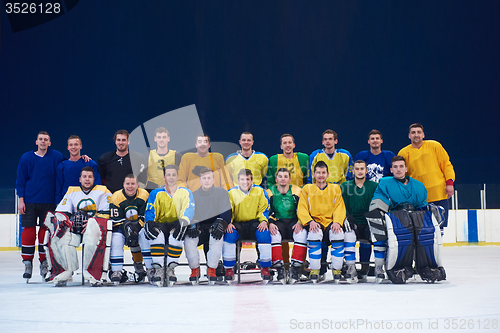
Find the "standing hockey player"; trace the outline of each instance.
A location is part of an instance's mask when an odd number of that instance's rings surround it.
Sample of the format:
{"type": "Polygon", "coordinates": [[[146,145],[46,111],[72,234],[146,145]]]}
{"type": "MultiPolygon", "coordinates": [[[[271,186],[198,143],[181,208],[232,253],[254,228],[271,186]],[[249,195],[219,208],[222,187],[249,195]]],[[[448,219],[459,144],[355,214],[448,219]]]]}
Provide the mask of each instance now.
{"type": "Polygon", "coordinates": [[[368,135],[368,143],[370,147],[370,150],[362,151],[356,155],[355,160],[362,160],[366,162],[367,169],[367,173],[366,178],[371,181],[377,182],[378,183],[382,177],[390,176],[391,158],[395,156],[393,152],[386,150],[382,150],[381,146],[383,142],[381,131],[375,130],[370,131],[368,135]]]}
{"type": "Polygon", "coordinates": [[[271,280],[270,272],[271,260],[271,236],[268,227],[268,223],[269,205],[265,190],[261,187],[253,184],[252,171],[248,169],[242,169],[238,174],[238,181],[239,185],[233,188],[229,191],[229,195],[233,214],[232,221],[228,226],[224,235],[223,254],[223,262],[225,269],[225,279],[229,284],[234,278],[234,267],[236,263],[236,242],[241,239],[257,240],[260,256],[259,263],[261,267],[261,274],[264,284],[271,280]]]}
{"type": "Polygon", "coordinates": [[[110,206],[110,216],[113,223],[113,230],[111,242],[111,254],[110,258],[112,274],[111,281],[116,285],[127,279],[126,274],[122,274],[124,259],[124,245],[127,245],[130,249],[134,263],[135,277],[137,282],[144,280],[146,273],[144,269],[141,249],[139,245],[139,233],[144,225],[144,215],[149,194],[146,190],[138,188],[138,182],[133,174],[129,174],[125,178],[122,190],[119,190],[112,195],[110,206]]]}
{"type": "Polygon", "coordinates": [[[322,133],[322,142],[325,149],[318,149],[311,154],[309,160],[309,175],[308,182],[313,184],[317,181],[315,181],[313,169],[317,162],[322,161],[327,165],[329,172],[326,182],[331,183],[340,184],[343,182],[352,178],[352,158],[350,153],[346,149],[335,148],[335,146],[338,142],[338,138],[337,133],[330,129],[329,129],[322,133]]]}
{"type": "Polygon", "coordinates": [[[166,165],[164,171],[165,186],[154,190],[149,195],[145,216],[145,225],[139,234],[139,242],[148,272],[148,279],[151,283],[160,287],[164,286],[164,275],[165,247],[168,243],[167,251],[166,268],[167,285],[172,286],[177,280],[174,269],[178,264],[179,258],[182,252],[183,242],[187,228],[193,220],[195,209],[194,199],[192,193],[187,188],[177,187],[178,173],[178,168],[174,165],[166,165]]]}
{"type": "Polygon", "coordinates": [[[48,213],[44,223],[48,230],[47,245],[51,265],[49,281],[59,286],[65,286],[71,279],[74,271],[78,269],[78,261],[76,248],[81,242],[84,246],[83,255],[83,275],[93,286],[98,285],[107,280],[107,269],[109,265],[109,245],[111,234],[111,223],[109,219],[109,205],[111,194],[104,185],[94,185],[94,172],[91,167],[87,166],[81,169],[80,180],[81,186],[70,186],[62,200],[57,206],[55,214],[48,213]]]}
{"type": "Polygon", "coordinates": [[[101,155],[98,161],[98,168],[101,178],[102,183],[113,193],[121,189],[122,189],[124,179],[126,175],[133,173],[133,170],[143,170],[145,167],[142,155],[136,152],[129,151],[129,133],[125,130],[118,130],[114,136],[116,150],[105,153],[101,155]]]}
{"type": "Polygon", "coordinates": [[[422,279],[433,282],[445,279],[446,275],[440,263],[440,251],[442,246],[441,235],[439,225],[443,217],[437,206],[426,204],[427,192],[425,186],[419,181],[405,175],[407,171],[406,162],[402,156],[396,156],[391,160],[392,166],[391,171],[394,176],[382,178],[370,204],[370,212],[365,215],[369,224],[374,245],[376,282],[380,283],[385,276],[383,268],[384,262],[388,277],[394,283],[405,283],[413,274],[413,259],[415,253],[415,266],[422,279]]]}
{"type": "MultiPolygon", "coordinates": [[[[361,265],[361,269],[359,272],[359,279],[365,281],[368,274],[371,254],[371,234],[364,214],[369,211],[369,207],[378,183],[366,179],[367,171],[366,161],[360,160],[355,160],[353,168],[354,179],[341,184],[342,195],[346,209],[347,219],[354,223],[356,227],[354,230],[356,234],[356,238],[359,243],[359,254],[361,265]]],[[[355,243],[344,242],[346,262],[355,260],[355,243]]],[[[357,271],[348,272],[350,278],[349,282],[356,282],[356,278],[357,271]]]]}
{"type": "MultiPolygon", "coordinates": [[[[275,177],[277,184],[270,187],[267,191],[270,205],[269,228],[271,235],[272,259],[272,267],[276,269],[277,273],[277,280],[285,284],[286,280],[283,254],[282,247],[282,239],[294,239],[294,244],[291,262],[299,268],[305,259],[307,248],[306,238],[307,234],[298,221],[297,214],[297,206],[301,190],[297,185],[290,184],[291,180],[289,169],[281,168],[276,173],[275,177]]],[[[298,276],[290,276],[290,281],[298,280],[298,276]]]]}
{"type": "Polygon", "coordinates": [[[266,188],[265,175],[266,177],[268,162],[268,158],[264,153],[258,152],[252,149],[254,142],[253,135],[248,132],[243,132],[240,137],[239,143],[242,149],[229,155],[226,160],[226,165],[233,181],[234,185],[238,185],[239,174],[240,170],[245,169],[251,170],[253,177],[253,184],[262,186],[262,187],[266,188]]]}
{"type": "Polygon", "coordinates": [[[191,271],[190,281],[194,284],[198,284],[200,273],[200,262],[198,246],[203,245],[207,264],[209,284],[214,285],[217,279],[216,271],[219,261],[222,255],[223,239],[224,233],[229,223],[232,219],[232,211],[228,193],[224,188],[214,186],[215,179],[214,174],[211,168],[201,167],[199,176],[199,180],[201,187],[193,193],[195,203],[194,228],[188,229],[184,243],[186,255],[191,271]]]}
{"type": "MultiPolygon", "coordinates": [[[[149,191],[162,186],[165,185],[164,178],[164,168],[168,165],[174,165],[179,166],[181,159],[181,154],[175,150],[169,149],[168,144],[170,141],[170,135],[167,129],[163,127],[160,127],[155,130],[154,142],[155,141],[158,148],[150,150],[147,165],[147,170],[143,170],[145,175],[147,172],[147,180],[145,188],[149,191]]],[[[142,178],[142,175],[138,177],[142,178]]]]}
{"type": "MultiPolygon", "coordinates": [[[[344,256],[344,241],[351,243],[355,241],[356,237],[348,221],[345,222],[346,212],[339,184],[332,184],[327,182],[327,178],[329,174],[328,167],[324,161],[319,161],[314,165],[313,172],[313,176],[315,180],[315,184],[308,184],[303,187],[301,192],[297,211],[297,215],[301,224],[305,227],[308,232],[307,238],[309,251],[310,269],[311,267],[310,278],[314,284],[320,280],[321,253],[322,249],[321,242],[331,243],[331,266],[333,273],[334,282],[339,284],[341,276],[341,272],[344,256]]],[[[351,272],[355,262],[347,260],[348,272],[351,272]]]]}
{"type": "Polygon", "coordinates": [[[294,152],[295,144],[294,137],[289,134],[283,134],[280,139],[280,146],[284,154],[277,154],[270,157],[267,173],[267,184],[269,188],[277,183],[275,177],[278,170],[285,167],[290,173],[290,183],[299,187],[301,187],[307,183],[308,169],[309,157],[306,153],[294,152]]]}
{"type": "Polygon", "coordinates": [[[234,186],[233,185],[230,176],[226,168],[223,156],[219,153],[209,152],[210,144],[210,139],[208,135],[198,135],[195,145],[197,150],[196,153],[187,153],[182,156],[181,162],[179,168],[179,178],[178,185],[181,186],[186,187],[192,191],[195,191],[200,188],[199,173],[201,168],[204,167],[211,169],[214,174],[214,187],[223,187],[227,191],[234,186]]]}
{"type": "Polygon", "coordinates": [[[81,169],[86,166],[90,166],[94,170],[95,178],[94,185],[101,185],[101,178],[98,171],[98,167],[97,163],[86,156],[81,156],[82,143],[80,137],[76,135],[71,135],[67,141],[70,158],[59,163],[56,173],[56,202],[59,203],[69,187],[70,186],[79,186],[80,182],[79,181],[81,169]]]}
{"type": "Polygon", "coordinates": [[[17,169],[16,190],[19,198],[18,203],[18,211],[21,216],[21,225],[23,229],[21,237],[22,247],[21,251],[22,261],[25,265],[25,270],[23,277],[28,281],[32,276],[33,262],[37,235],[36,226],[40,227],[38,233],[38,248],[40,264],[40,274],[44,280],[48,271],[48,265],[43,242],[46,230],[43,222],[48,212],[54,210],[56,206],[55,196],[56,182],[56,170],[57,166],[64,158],[62,154],[55,150],[49,149],[51,143],[49,133],[42,131],[38,133],[35,143],[38,147],[37,150],[30,151],[22,155],[17,169]]]}
{"type": "Polygon", "coordinates": [[[447,226],[449,209],[449,204],[448,200],[454,193],[454,187],[455,173],[447,152],[438,141],[430,140],[423,140],[425,137],[423,126],[418,123],[410,125],[409,132],[409,137],[411,144],[400,150],[398,155],[405,157],[408,167],[408,175],[413,178],[422,182],[425,186],[427,190],[427,202],[443,207],[445,211],[445,219],[441,226],[441,232],[447,226]]]}

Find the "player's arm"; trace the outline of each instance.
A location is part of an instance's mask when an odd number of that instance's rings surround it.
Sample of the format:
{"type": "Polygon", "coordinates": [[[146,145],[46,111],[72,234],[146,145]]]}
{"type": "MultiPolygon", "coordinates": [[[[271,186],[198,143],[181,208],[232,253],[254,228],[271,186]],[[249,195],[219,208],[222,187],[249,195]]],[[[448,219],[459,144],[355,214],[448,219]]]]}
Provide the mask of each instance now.
{"type": "Polygon", "coordinates": [[[100,174],[101,180],[102,185],[105,185],[106,177],[107,173],[106,172],[106,164],[104,160],[105,154],[102,154],[98,160],[98,173],[100,174]]]}
{"type": "Polygon", "coordinates": [[[439,147],[436,152],[440,168],[445,178],[446,182],[446,192],[449,199],[454,193],[454,187],[455,173],[448,154],[441,144],[439,144],[439,147]]]}
{"type": "Polygon", "coordinates": [[[379,209],[385,212],[388,212],[391,204],[391,201],[389,196],[387,187],[386,182],[382,179],[376,189],[371,202],[370,201],[369,211],[373,211],[374,210],[379,209]]]}
{"type": "Polygon", "coordinates": [[[104,193],[104,195],[102,195],[98,204],[96,217],[98,217],[108,219],[110,218],[110,205],[112,193],[107,189],[106,189],[104,193]]]}
{"type": "Polygon", "coordinates": [[[347,163],[347,167],[346,174],[345,173],[346,180],[350,180],[353,179],[352,170],[353,172],[353,160],[351,154],[346,150],[344,150],[345,153],[348,157],[347,163]]]}
{"type": "MultiPolygon", "coordinates": [[[[194,198],[192,192],[187,189],[183,188],[177,190],[179,191],[183,191],[183,194],[180,199],[180,207],[178,208],[178,212],[177,212],[179,219],[183,219],[190,223],[194,220],[193,219],[195,211],[195,205],[194,198]]],[[[177,205],[176,208],[177,210],[177,205]]]]}
{"type": "Polygon", "coordinates": [[[90,165],[94,171],[94,175],[95,177],[94,181],[94,185],[103,185],[102,182],[101,177],[99,172],[97,163],[95,161],[91,160],[90,163],[90,165]]]}
{"type": "Polygon", "coordinates": [[[334,233],[338,233],[343,225],[343,223],[346,217],[346,211],[345,206],[342,195],[341,194],[341,190],[339,185],[335,185],[337,186],[334,186],[335,191],[334,192],[333,208],[334,210],[333,215],[333,219],[332,230],[334,233]],[[336,224],[338,224],[338,228],[337,226],[336,224]]]}
{"type": "Polygon", "coordinates": [[[268,187],[270,187],[276,184],[275,177],[275,175],[277,167],[277,155],[274,155],[270,157],[269,161],[269,165],[267,171],[267,183],[268,187]]]}
{"type": "Polygon", "coordinates": [[[260,188],[261,192],[262,191],[259,197],[258,206],[258,219],[260,223],[258,226],[258,230],[261,231],[268,230],[269,208],[269,203],[266,192],[263,188],[260,188]]]}

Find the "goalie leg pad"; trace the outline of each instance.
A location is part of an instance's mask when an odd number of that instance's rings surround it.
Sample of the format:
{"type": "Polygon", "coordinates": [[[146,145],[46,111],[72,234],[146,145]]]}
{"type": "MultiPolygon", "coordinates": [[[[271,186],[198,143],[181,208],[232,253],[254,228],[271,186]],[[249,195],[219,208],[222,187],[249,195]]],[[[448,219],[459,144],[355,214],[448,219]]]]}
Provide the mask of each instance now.
{"type": "Polygon", "coordinates": [[[398,210],[385,215],[386,221],[388,241],[387,239],[386,269],[389,279],[394,283],[405,283],[406,281],[411,275],[413,261],[414,245],[413,238],[414,226],[408,212],[404,210],[398,210]]]}
{"type": "Polygon", "coordinates": [[[87,223],[86,230],[83,236],[84,251],[83,252],[83,272],[84,278],[92,283],[102,282],[107,280],[110,250],[109,246],[111,242],[111,232],[112,228],[107,219],[99,218],[89,218],[87,223]]]}
{"type": "Polygon", "coordinates": [[[447,277],[441,264],[441,256],[442,242],[441,233],[438,222],[435,215],[430,211],[417,211],[411,213],[411,218],[415,226],[415,254],[416,268],[423,280],[434,282],[437,281],[443,280],[447,277]]]}
{"type": "Polygon", "coordinates": [[[366,219],[368,223],[371,235],[371,239],[373,243],[378,242],[384,241],[387,239],[386,228],[383,211],[377,209],[377,210],[370,211],[365,214],[366,219]]]}

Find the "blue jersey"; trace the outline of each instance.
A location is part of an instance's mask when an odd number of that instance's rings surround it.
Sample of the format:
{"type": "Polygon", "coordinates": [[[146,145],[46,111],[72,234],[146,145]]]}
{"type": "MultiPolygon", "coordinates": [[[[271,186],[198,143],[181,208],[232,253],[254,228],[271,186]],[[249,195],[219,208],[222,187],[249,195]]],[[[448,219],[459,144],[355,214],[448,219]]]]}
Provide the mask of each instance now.
{"type": "Polygon", "coordinates": [[[43,157],[37,155],[34,150],[23,154],[18,164],[16,185],[17,195],[24,198],[24,203],[56,203],[55,197],[56,181],[56,169],[58,164],[65,159],[59,151],[48,149],[43,157]]]}
{"type": "Polygon", "coordinates": [[[178,187],[175,193],[171,195],[166,191],[165,186],[154,190],[150,193],[147,204],[145,214],[145,221],[152,221],[160,223],[172,223],[182,218],[183,219],[191,223],[193,219],[195,211],[195,207],[194,198],[192,192],[186,188],[182,187],[178,187]]]}
{"type": "Polygon", "coordinates": [[[388,206],[388,210],[394,210],[398,205],[407,203],[412,205],[417,208],[427,205],[427,191],[423,183],[408,176],[406,176],[409,182],[405,185],[393,177],[386,177],[382,178],[374,194],[372,201],[380,200],[388,206]]]}
{"type": "Polygon", "coordinates": [[[79,182],[80,175],[82,168],[86,166],[90,166],[94,171],[94,185],[102,185],[100,175],[98,171],[98,166],[96,162],[92,160],[86,162],[81,158],[76,161],[66,160],[62,161],[57,167],[56,176],[56,203],[59,203],[67,191],[70,186],[80,186],[80,180],[79,182]]]}
{"type": "Polygon", "coordinates": [[[391,163],[391,159],[396,155],[390,151],[383,150],[377,155],[375,155],[368,150],[366,151],[361,151],[356,155],[355,160],[362,160],[366,162],[367,166],[367,172],[366,179],[377,182],[379,182],[381,178],[393,175],[390,173],[391,163]]]}

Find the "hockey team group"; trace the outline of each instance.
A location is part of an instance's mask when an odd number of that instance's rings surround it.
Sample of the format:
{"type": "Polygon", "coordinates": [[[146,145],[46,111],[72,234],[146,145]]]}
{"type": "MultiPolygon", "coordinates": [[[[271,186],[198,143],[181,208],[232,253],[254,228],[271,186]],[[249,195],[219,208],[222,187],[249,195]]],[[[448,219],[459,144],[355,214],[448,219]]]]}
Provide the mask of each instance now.
{"type": "Polygon", "coordinates": [[[154,139],[156,147],[145,156],[129,150],[129,132],[118,130],[114,137],[116,150],[103,154],[96,162],[82,153],[82,139],[73,134],[68,140],[69,160],[56,150],[50,149],[51,141],[48,132],[39,132],[36,141],[37,149],[24,154],[19,161],[16,184],[22,231],[22,257],[27,281],[32,278],[37,235],[41,277],[46,281],[64,287],[79,268],[77,249],[82,244],[83,278],[95,286],[107,283],[118,285],[132,278],[136,282],[146,281],[157,286],[171,286],[177,282],[175,271],[183,249],[191,271],[189,282],[197,285],[201,276],[199,246],[203,247],[209,284],[230,284],[238,271],[238,242],[255,242],[262,283],[275,279],[284,284],[293,284],[303,279],[317,283],[325,280],[330,266],[334,283],[345,281],[349,283],[366,282],[372,274],[376,284],[388,279],[394,283],[405,283],[417,273],[423,281],[432,282],[447,279],[441,260],[442,237],[448,216],[448,199],[453,195],[455,174],[446,151],[438,141],[425,140],[423,125],[416,123],[409,127],[410,144],[399,151],[398,156],[382,148],[382,134],[374,129],[368,135],[369,150],[358,153],[353,160],[348,150],[337,148],[337,133],[327,129],[322,135],[323,148],[309,155],[295,151],[295,138],[288,133],[280,137],[281,153],[268,158],[264,153],[253,150],[254,139],[250,132],[242,133],[239,140],[241,149],[225,158],[219,153],[210,151],[210,137],[204,133],[194,138],[196,151],[183,154],[169,148],[170,134],[165,127],[156,128],[154,139]],[[135,273],[128,273],[124,268],[124,246],[130,247],[135,273]],[[372,247],[375,267],[370,270],[372,247]],[[357,261],[355,246],[359,241],[359,257],[357,261]],[[291,257],[288,250],[291,241],[293,245],[291,257]]]}

